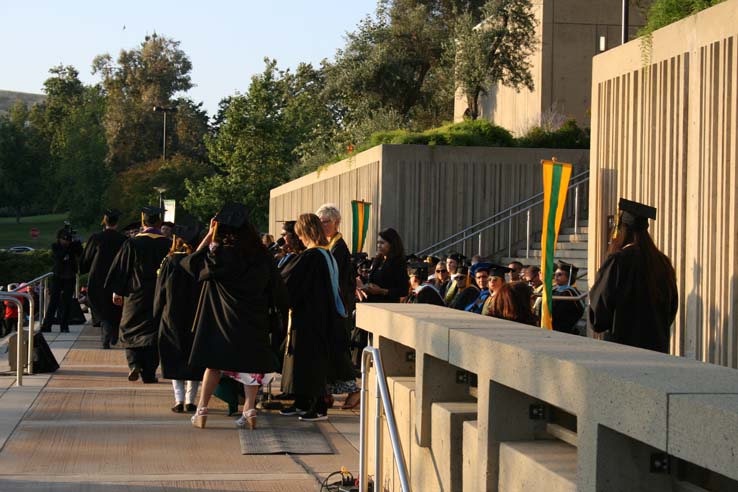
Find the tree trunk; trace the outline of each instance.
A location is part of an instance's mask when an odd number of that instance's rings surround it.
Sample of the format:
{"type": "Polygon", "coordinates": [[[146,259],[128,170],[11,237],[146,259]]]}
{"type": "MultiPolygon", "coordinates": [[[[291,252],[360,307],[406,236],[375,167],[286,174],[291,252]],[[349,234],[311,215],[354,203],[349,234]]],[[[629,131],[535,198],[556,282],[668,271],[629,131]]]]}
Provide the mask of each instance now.
{"type": "Polygon", "coordinates": [[[479,95],[481,91],[476,89],[467,94],[467,106],[468,104],[467,112],[464,116],[469,118],[467,119],[475,120],[479,117],[479,95]]]}

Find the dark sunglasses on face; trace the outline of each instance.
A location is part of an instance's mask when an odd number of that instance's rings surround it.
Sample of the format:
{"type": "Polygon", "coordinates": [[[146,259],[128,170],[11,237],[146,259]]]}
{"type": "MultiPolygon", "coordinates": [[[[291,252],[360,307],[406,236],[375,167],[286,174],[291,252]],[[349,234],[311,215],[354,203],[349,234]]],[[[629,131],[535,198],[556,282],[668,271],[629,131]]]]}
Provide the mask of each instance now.
{"type": "Polygon", "coordinates": [[[435,270],[436,273],[447,273],[447,270],[443,269],[445,270],[435,270]]]}

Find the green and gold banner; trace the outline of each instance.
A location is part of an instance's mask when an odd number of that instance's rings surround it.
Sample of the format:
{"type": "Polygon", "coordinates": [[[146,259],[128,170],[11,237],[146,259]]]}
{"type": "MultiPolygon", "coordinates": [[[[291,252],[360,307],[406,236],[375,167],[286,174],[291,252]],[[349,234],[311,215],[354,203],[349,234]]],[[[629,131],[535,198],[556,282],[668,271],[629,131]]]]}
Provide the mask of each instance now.
{"type": "Polygon", "coordinates": [[[352,203],[353,223],[352,246],[352,254],[355,254],[363,250],[369,223],[370,209],[371,203],[357,200],[353,200],[352,203]]]}
{"type": "Polygon", "coordinates": [[[552,308],[552,296],[554,265],[554,257],[556,249],[556,244],[564,211],[568,186],[572,171],[572,165],[568,163],[563,163],[554,160],[542,160],[543,172],[543,188],[544,194],[543,227],[541,240],[542,246],[542,255],[541,274],[543,281],[543,294],[541,314],[541,327],[549,330],[553,329],[551,316],[552,308]]]}

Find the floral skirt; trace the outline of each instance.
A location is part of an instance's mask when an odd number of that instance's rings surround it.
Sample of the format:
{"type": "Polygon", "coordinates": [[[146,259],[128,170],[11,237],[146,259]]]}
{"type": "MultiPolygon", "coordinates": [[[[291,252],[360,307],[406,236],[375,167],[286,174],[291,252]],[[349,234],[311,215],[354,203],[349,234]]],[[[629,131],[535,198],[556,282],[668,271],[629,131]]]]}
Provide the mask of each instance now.
{"type": "Polygon", "coordinates": [[[223,374],[247,386],[258,386],[267,385],[273,381],[277,373],[258,374],[260,373],[244,373],[229,371],[223,371],[223,374]]]}

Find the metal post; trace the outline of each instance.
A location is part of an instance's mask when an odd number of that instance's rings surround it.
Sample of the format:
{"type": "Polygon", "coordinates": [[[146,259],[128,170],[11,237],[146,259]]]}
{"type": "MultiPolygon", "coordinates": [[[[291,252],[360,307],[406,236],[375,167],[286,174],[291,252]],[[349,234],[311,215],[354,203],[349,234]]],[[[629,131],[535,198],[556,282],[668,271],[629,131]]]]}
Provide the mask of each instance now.
{"type": "Polygon", "coordinates": [[[622,15],[621,38],[621,43],[624,44],[628,41],[628,35],[629,13],[629,0],[622,0],[622,15]]]}
{"type": "Polygon", "coordinates": [[[379,350],[374,347],[366,347],[362,353],[361,369],[362,375],[360,426],[360,453],[359,476],[359,492],[368,492],[368,480],[366,460],[367,406],[367,373],[369,358],[374,362],[377,394],[377,410],[375,434],[375,481],[374,490],[382,490],[381,478],[381,410],[383,405],[393,451],[393,455],[399,478],[402,492],[410,492],[407,469],[402,451],[399,435],[380,357],[379,350]]]}
{"type": "Polygon", "coordinates": [[[530,208],[529,208],[526,213],[527,218],[526,219],[526,259],[530,258],[529,257],[530,250],[531,218],[531,213],[530,208]]]}
{"type": "Polygon", "coordinates": [[[19,298],[14,295],[7,295],[7,293],[3,293],[0,296],[0,301],[6,301],[14,303],[18,309],[17,333],[16,338],[16,366],[17,371],[16,380],[16,386],[18,387],[22,386],[23,372],[25,367],[22,354],[23,342],[23,333],[24,315],[23,303],[19,298]]]}
{"type": "Polygon", "coordinates": [[[511,251],[512,237],[512,212],[510,212],[508,220],[508,257],[512,257],[511,251]]]}
{"type": "Polygon", "coordinates": [[[575,188],[574,211],[574,235],[578,234],[578,225],[579,203],[579,186],[578,184],[575,188]]]}
{"type": "MultiPolygon", "coordinates": [[[[11,291],[4,295],[16,298],[22,305],[23,299],[27,300],[29,304],[29,329],[28,352],[28,360],[27,365],[29,374],[32,374],[33,370],[33,337],[35,325],[34,315],[35,317],[35,301],[32,294],[13,291],[11,291]]],[[[21,327],[25,324],[19,312],[19,322],[21,327]]]]}
{"type": "Polygon", "coordinates": [[[377,364],[375,364],[375,389],[376,393],[375,410],[375,430],[374,441],[375,445],[374,456],[375,460],[374,483],[374,489],[378,491],[380,490],[384,490],[383,482],[382,463],[382,421],[381,417],[382,413],[382,404],[379,378],[376,373],[376,368],[377,364]]]}
{"type": "Polygon", "coordinates": [[[167,120],[167,111],[164,111],[164,118],[163,139],[163,160],[166,160],[166,140],[167,120]]]}
{"type": "Polygon", "coordinates": [[[41,318],[45,316],[48,308],[49,299],[48,290],[48,277],[45,277],[42,282],[42,289],[44,297],[43,308],[39,313],[40,321],[44,321],[41,318]]]}
{"type": "Polygon", "coordinates": [[[466,234],[464,234],[462,241],[462,255],[465,256],[466,256],[466,234]]]}
{"type": "Polygon", "coordinates": [[[482,254],[482,233],[480,232],[478,236],[478,254],[481,258],[482,254]]]}

